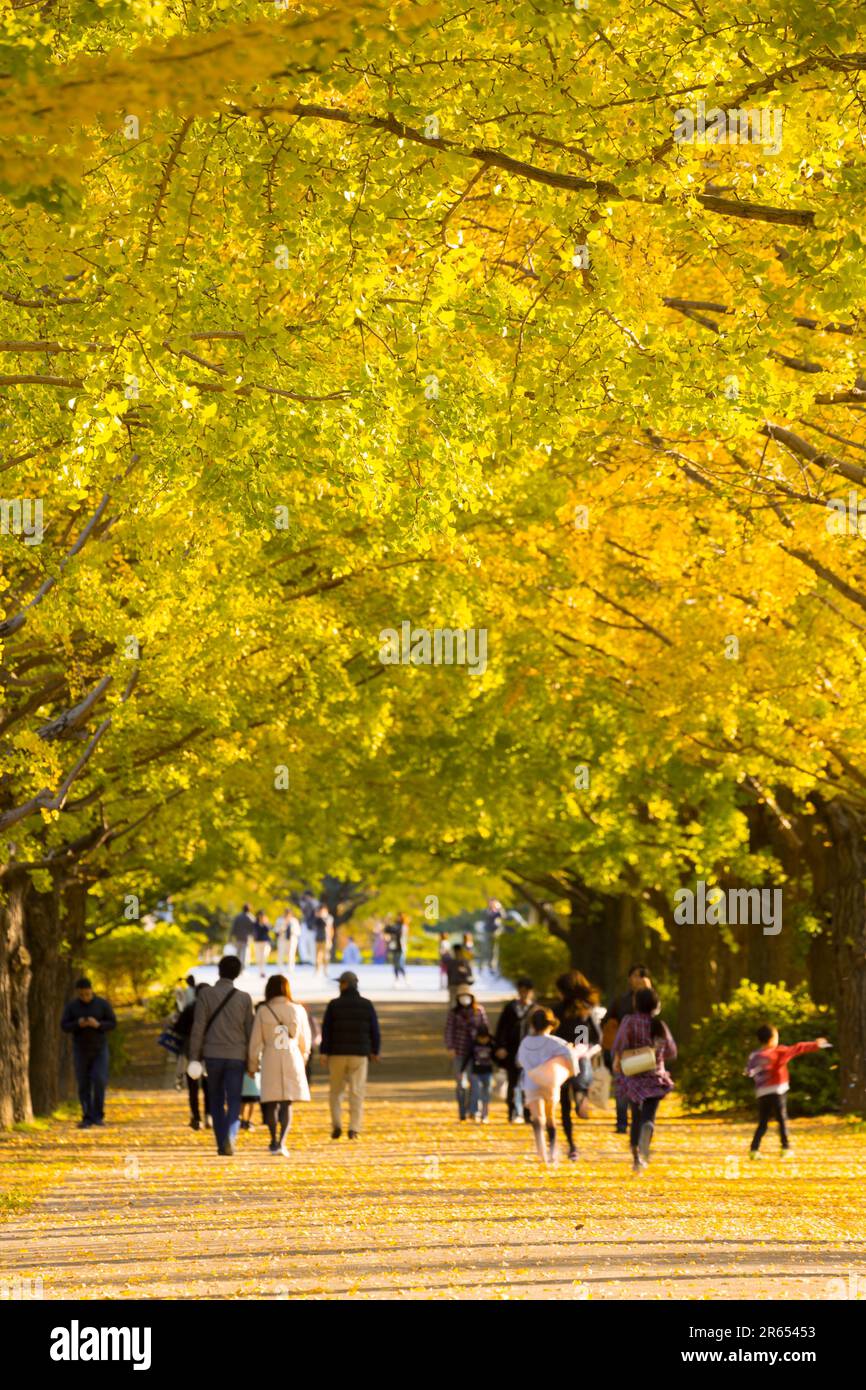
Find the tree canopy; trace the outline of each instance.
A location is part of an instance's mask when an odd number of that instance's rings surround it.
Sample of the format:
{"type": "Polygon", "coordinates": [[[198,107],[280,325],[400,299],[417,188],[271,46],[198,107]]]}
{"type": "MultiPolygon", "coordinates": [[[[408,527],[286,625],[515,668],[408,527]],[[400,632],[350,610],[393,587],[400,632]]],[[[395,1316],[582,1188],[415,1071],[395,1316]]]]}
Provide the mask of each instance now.
{"type": "MultiPolygon", "coordinates": [[[[250,864],[274,880],[378,877],[410,864],[472,864],[546,900],[566,898],[597,944],[625,902],[643,926],[670,937],[672,894],[693,879],[785,884],[791,930],[824,933],[835,971],[847,1100],[866,1105],[866,954],[862,662],[866,586],[858,508],[864,465],[862,72],[857,6],[757,5],[740,21],[717,3],[352,4],[85,3],[6,11],[2,18],[0,354],[4,478],[1,822],[6,902],[0,948],[0,1036],[29,1011],[42,1072],[56,1003],[33,1010],[43,972],[74,956],[88,930],[120,923],[128,895],[149,901],[250,864]],[[402,624],[486,631],[486,668],[381,663],[381,633],[402,624]],[[677,139],[679,111],[766,114],[726,140],[677,139]]],[[[2,1119],[28,1112],[27,1056],[12,1049],[0,1085],[2,1119]]],[[[701,975],[707,947],[682,937],[680,979],[701,975]]]]}

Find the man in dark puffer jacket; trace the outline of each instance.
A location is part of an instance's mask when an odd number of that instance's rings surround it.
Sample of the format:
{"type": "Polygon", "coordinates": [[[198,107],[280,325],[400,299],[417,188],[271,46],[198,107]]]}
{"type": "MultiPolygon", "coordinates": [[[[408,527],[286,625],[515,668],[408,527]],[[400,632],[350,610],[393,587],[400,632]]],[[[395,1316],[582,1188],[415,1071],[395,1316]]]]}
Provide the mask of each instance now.
{"type": "Polygon", "coordinates": [[[358,1139],[360,1131],[369,1059],[378,1062],[381,1042],[378,1020],[373,1003],[359,995],[357,975],[346,970],[339,978],[340,995],[327,1005],[322,1026],[321,1054],[329,1071],[330,1102],[332,1122],[332,1138],[337,1139],[341,1136],[341,1106],[343,1090],[348,1086],[350,1113],[349,1139],[358,1139]]]}

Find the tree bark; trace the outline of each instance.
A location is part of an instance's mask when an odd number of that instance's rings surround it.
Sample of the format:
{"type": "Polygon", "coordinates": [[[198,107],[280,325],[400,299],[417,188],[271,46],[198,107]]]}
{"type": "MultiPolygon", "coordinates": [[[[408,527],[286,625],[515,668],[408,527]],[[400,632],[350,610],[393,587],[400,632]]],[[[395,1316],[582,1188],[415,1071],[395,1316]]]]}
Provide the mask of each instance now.
{"type": "Polygon", "coordinates": [[[60,1029],[62,1011],[70,990],[74,961],[79,958],[83,943],[85,886],[58,873],[53,874],[51,888],[41,893],[32,886],[25,902],[25,932],[32,963],[29,999],[30,1031],[30,1057],[29,1068],[31,1097],[34,1114],[51,1114],[69,1091],[69,1045],[60,1029]]]}
{"type": "Polygon", "coordinates": [[[8,1127],[15,1123],[33,1119],[28,1076],[29,1062],[29,1033],[28,994],[30,982],[30,958],[24,935],[24,908],[29,882],[27,874],[13,867],[5,869],[0,880],[2,895],[0,902],[0,1127],[8,1127]]]}
{"type": "Polygon", "coordinates": [[[866,825],[862,816],[841,799],[818,802],[822,822],[827,828],[830,844],[821,844],[821,853],[827,860],[825,879],[831,915],[831,928],[838,1021],[841,1101],[843,1110],[866,1114],[866,825]]]}

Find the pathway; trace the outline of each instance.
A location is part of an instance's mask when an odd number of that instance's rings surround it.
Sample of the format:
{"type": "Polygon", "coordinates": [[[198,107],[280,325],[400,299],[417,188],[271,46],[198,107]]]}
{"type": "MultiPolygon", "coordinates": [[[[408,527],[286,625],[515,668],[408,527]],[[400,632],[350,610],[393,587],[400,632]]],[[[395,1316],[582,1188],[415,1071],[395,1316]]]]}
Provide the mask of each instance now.
{"type": "Polygon", "coordinates": [[[866,1297],[866,1136],[836,1118],[795,1122],[796,1153],[789,1165],[780,1164],[773,1144],[760,1165],[745,1162],[749,1125],[683,1118],[672,1100],[663,1110],[653,1165],[644,1177],[632,1177],[622,1139],[613,1133],[612,1115],[598,1115],[580,1127],[582,1159],[545,1172],[532,1160],[529,1128],[507,1124],[498,1103],[489,1125],[457,1124],[441,1048],[442,1006],[392,1002],[381,1007],[387,1056],[376,1073],[361,1141],[331,1141],[321,1072],[310,1105],[299,1107],[289,1161],[267,1156],[263,1129],[243,1136],[235,1159],[217,1158],[210,1134],[186,1129],[185,1097],[145,1076],[142,1088],[111,1092],[110,1128],[86,1133],[62,1122],[41,1133],[0,1137],[0,1188],[25,1180],[33,1165],[50,1165],[51,1184],[30,1210],[0,1223],[0,1280],[43,1279],[44,1298],[173,1298],[678,1299],[866,1297]]]}

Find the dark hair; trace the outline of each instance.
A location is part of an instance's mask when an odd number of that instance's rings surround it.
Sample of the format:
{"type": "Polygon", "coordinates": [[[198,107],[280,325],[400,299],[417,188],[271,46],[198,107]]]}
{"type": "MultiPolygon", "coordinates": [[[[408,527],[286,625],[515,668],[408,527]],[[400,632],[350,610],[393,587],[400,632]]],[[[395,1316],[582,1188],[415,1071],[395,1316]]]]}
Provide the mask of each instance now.
{"type": "Polygon", "coordinates": [[[75,990],[88,989],[92,988],[91,980],[86,977],[82,977],[75,981],[75,990]]]}
{"type": "Polygon", "coordinates": [[[556,988],[568,1005],[580,1004],[586,1008],[594,1007],[599,1001],[599,991],[593,986],[579,970],[573,969],[562,973],[556,980],[556,988]]]}
{"type": "Polygon", "coordinates": [[[756,1036],[759,1042],[764,1043],[768,1043],[776,1030],[770,1025],[764,1024],[757,1029],[756,1036]]]}
{"type": "Polygon", "coordinates": [[[534,988],[534,982],[529,976],[519,976],[516,981],[516,987],[530,989],[534,988]]]}
{"type": "Polygon", "coordinates": [[[554,1015],[546,1008],[542,1006],[535,1009],[529,1020],[531,1029],[536,1032],[541,1032],[550,1027],[555,1025],[557,1021],[554,1015]]]}
{"type": "Polygon", "coordinates": [[[643,988],[635,992],[635,1007],[639,1013],[651,1016],[650,1032],[652,1038],[663,1038],[665,1034],[665,1028],[660,1017],[651,1017],[660,1006],[660,999],[658,993],[653,988],[643,988]]]}
{"type": "Polygon", "coordinates": [[[191,973],[186,976],[186,983],[192,986],[195,986],[195,980],[194,975],[191,973]]]}
{"type": "Polygon", "coordinates": [[[633,973],[638,972],[643,976],[648,976],[648,969],[646,965],[642,963],[636,963],[631,965],[630,965],[627,973],[630,977],[633,973]]]}
{"type": "Polygon", "coordinates": [[[236,979],[242,972],[242,965],[239,957],[232,955],[226,955],[220,961],[218,967],[219,978],[232,980],[236,979]]]}
{"type": "Polygon", "coordinates": [[[264,998],[266,1002],[277,997],[281,997],[291,1000],[290,988],[288,979],[283,974],[274,974],[268,978],[266,985],[264,998]]]}
{"type": "Polygon", "coordinates": [[[455,943],[452,949],[454,953],[462,952],[464,948],[461,943],[455,943]]]}

